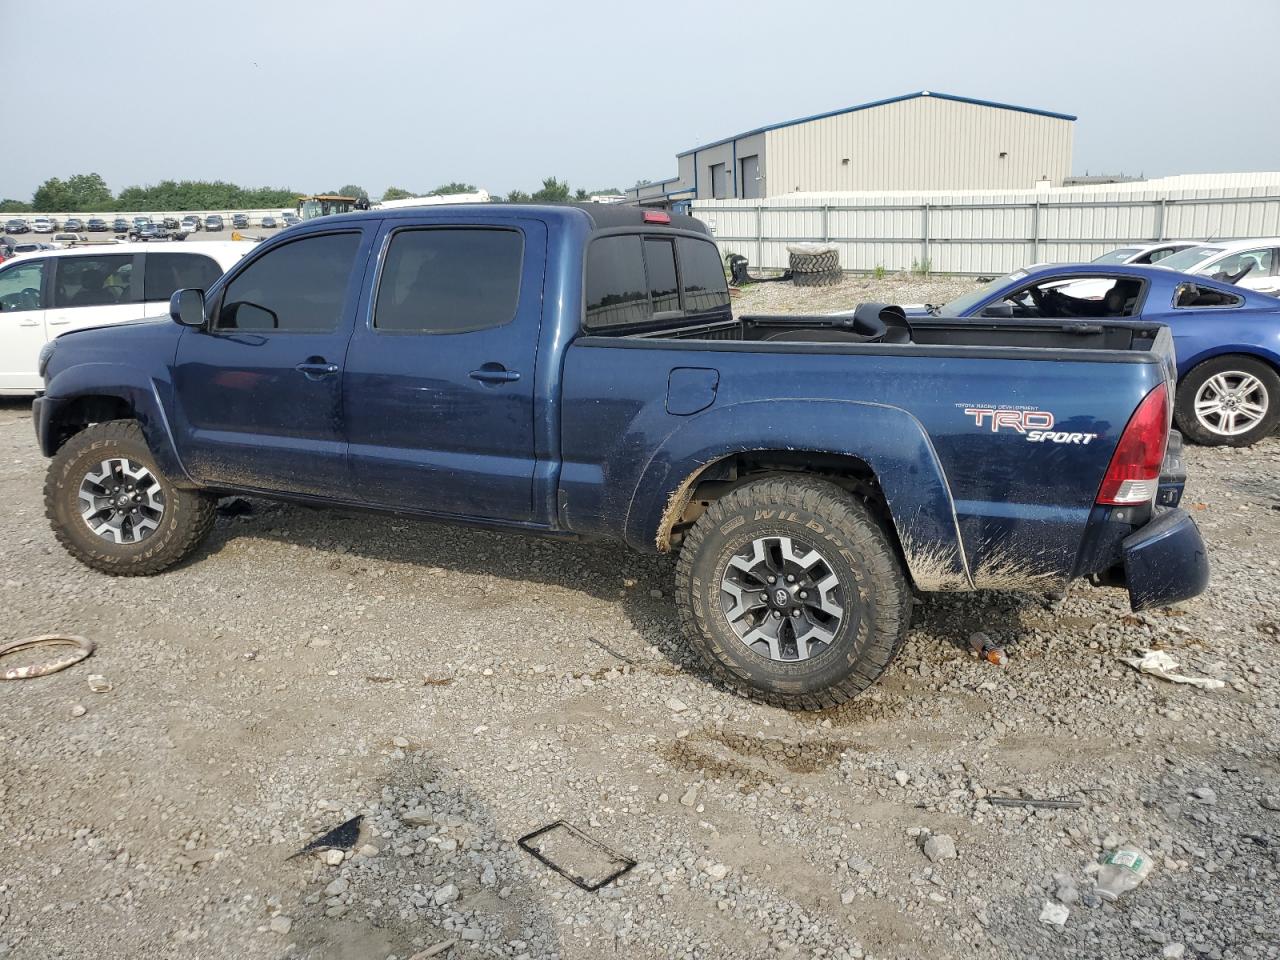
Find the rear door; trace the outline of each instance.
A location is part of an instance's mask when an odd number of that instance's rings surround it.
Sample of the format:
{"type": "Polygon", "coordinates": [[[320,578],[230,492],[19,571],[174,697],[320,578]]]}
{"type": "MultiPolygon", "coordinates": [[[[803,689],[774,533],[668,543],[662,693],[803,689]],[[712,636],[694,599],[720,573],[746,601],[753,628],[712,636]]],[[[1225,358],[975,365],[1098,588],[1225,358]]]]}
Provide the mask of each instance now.
{"type": "Polygon", "coordinates": [[[45,303],[47,298],[46,275],[46,259],[34,259],[7,263],[0,268],[0,391],[36,391],[43,388],[43,382],[37,372],[38,353],[46,341],[45,303]]]}
{"type": "Polygon", "coordinates": [[[51,294],[46,320],[49,336],[55,337],[72,330],[123,322],[139,318],[142,314],[141,253],[96,253],[91,255],[54,256],[48,259],[52,270],[51,294]]]}
{"type": "Polygon", "coordinates": [[[307,234],[273,246],[242,264],[214,291],[208,305],[209,329],[187,329],[178,343],[175,370],[178,446],[189,473],[204,484],[336,498],[348,498],[350,489],[342,419],[343,367],[371,241],[379,222],[307,234]]]}
{"type": "Polygon", "coordinates": [[[143,304],[142,315],[149,317],[167,317],[170,297],[176,290],[192,288],[208,291],[224,272],[218,262],[207,254],[192,252],[162,251],[148,251],[143,254],[143,304]]]}
{"type": "Polygon", "coordinates": [[[471,223],[426,226],[388,226],[379,241],[381,264],[374,299],[366,316],[356,326],[347,359],[343,400],[353,479],[362,499],[385,507],[494,520],[529,521],[533,515],[535,365],[541,321],[547,227],[539,221],[521,219],[492,224],[471,223]]]}

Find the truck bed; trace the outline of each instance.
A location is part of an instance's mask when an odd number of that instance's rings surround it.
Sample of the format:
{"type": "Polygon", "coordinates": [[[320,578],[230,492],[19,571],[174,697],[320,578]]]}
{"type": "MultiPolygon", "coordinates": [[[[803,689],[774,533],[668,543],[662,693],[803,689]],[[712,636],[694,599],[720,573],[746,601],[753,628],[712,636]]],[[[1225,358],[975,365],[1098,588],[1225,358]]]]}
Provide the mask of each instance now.
{"type": "Polygon", "coordinates": [[[684,325],[623,335],[624,340],[693,340],[768,345],[769,349],[790,349],[800,345],[809,353],[817,342],[825,347],[858,347],[870,352],[896,352],[890,348],[948,348],[961,347],[1152,352],[1162,328],[1159,324],[1125,321],[1075,321],[1034,323],[1025,321],[975,321],[943,318],[911,319],[909,343],[867,342],[842,326],[849,318],[843,315],[747,315],[730,320],[697,325],[684,325]],[[800,338],[806,332],[816,333],[822,339],[809,341],[800,338]],[[773,340],[780,335],[790,339],[773,340]]]}

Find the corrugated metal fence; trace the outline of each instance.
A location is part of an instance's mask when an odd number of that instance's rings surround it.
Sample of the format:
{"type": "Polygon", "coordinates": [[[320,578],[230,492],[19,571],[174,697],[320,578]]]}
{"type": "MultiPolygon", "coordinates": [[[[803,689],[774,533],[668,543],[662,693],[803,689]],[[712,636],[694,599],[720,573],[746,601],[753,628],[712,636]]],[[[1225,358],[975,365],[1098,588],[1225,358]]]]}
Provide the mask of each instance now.
{"type": "Polygon", "coordinates": [[[795,195],[757,200],[695,201],[692,212],[710,226],[723,253],[745,254],[754,267],[785,269],[788,260],[787,243],[825,241],[837,244],[843,269],[856,271],[926,269],[935,273],[1001,274],[1033,262],[1085,262],[1119,245],[1168,239],[1225,239],[1280,235],[1280,174],[1229,174],[1025,192],[795,195]]]}

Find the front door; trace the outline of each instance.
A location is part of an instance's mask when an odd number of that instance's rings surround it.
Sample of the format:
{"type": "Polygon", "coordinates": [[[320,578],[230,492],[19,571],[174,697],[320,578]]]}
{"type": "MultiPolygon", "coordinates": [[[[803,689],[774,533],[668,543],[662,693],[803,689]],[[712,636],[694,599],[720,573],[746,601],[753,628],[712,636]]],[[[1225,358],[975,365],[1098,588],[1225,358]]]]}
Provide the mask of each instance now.
{"type": "Polygon", "coordinates": [[[44,277],[46,260],[15,261],[0,268],[0,391],[35,392],[43,388],[43,382],[37,371],[38,353],[46,342],[44,277]]]}
{"type": "Polygon", "coordinates": [[[389,228],[381,242],[386,250],[373,309],[355,328],[346,364],[344,405],[353,477],[363,499],[385,507],[486,519],[529,521],[533,514],[535,364],[541,319],[546,230],[541,221],[521,220],[484,225],[389,228]]]}
{"type": "Polygon", "coordinates": [[[196,480],[209,485],[341,498],[350,495],[342,417],[342,371],[374,225],[304,236],[270,248],[237,268],[209,297],[209,329],[188,329],[180,339],[174,367],[179,447],[187,470],[196,480]]]}

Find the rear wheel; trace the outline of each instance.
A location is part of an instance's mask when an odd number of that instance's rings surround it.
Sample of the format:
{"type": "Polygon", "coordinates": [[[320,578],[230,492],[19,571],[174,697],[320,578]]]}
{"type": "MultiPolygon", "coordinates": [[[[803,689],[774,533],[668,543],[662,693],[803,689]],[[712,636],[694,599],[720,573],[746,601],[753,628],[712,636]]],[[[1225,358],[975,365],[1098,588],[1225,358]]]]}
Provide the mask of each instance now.
{"type": "Polygon", "coordinates": [[[686,535],[677,567],[677,597],[683,633],[719,680],[737,691],[790,709],[823,709],[841,704],[872,684],[889,665],[904,640],[909,623],[910,594],[898,560],[884,531],[870,513],[847,493],[828,481],[800,477],[761,480],[742,487],[713,503],[686,535]]]}
{"type": "Polygon", "coordinates": [[[1280,376],[1266,363],[1247,356],[1222,356],[1201,363],[1186,375],[1178,386],[1175,404],[1175,416],[1179,429],[1194,442],[1204,445],[1248,446],[1270,434],[1280,418],[1280,376]]]}
{"type": "Polygon", "coordinates": [[[111,575],[145,575],[157,573],[179,562],[196,548],[214,524],[216,499],[204,493],[178,489],[159,470],[136,421],[119,420],[91,426],[68,440],[51,461],[45,485],[46,514],[60,543],[81,563],[111,575]]]}

